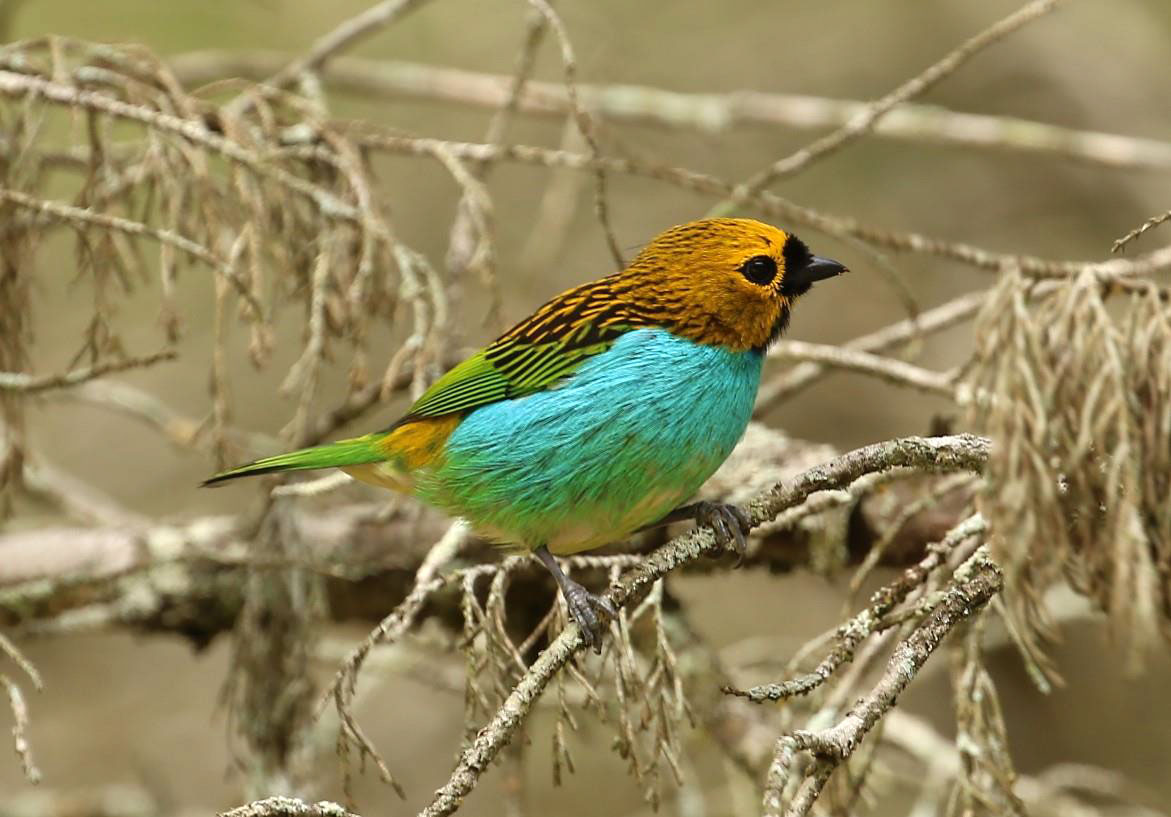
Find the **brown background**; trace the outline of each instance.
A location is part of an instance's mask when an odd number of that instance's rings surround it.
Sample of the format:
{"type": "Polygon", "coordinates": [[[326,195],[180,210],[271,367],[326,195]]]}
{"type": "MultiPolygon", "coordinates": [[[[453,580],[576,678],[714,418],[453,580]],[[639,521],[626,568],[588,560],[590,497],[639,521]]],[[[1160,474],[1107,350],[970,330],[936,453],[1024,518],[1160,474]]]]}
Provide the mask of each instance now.
{"type": "MultiPolygon", "coordinates": [[[[835,2],[598,2],[558,3],[577,49],[582,82],[645,84],[686,91],[762,90],[865,99],[880,96],[1010,9],[1015,3],[842,0],[835,2]]],[[[222,641],[200,655],[172,639],[95,635],[26,644],[48,685],[32,701],[32,740],[49,787],[63,790],[121,782],[144,786],[167,812],[205,813],[240,802],[217,698],[229,657],[222,641]]],[[[1056,258],[1103,258],[1112,240],[1168,204],[1165,174],[1084,166],[1058,159],[868,138],[784,184],[779,191],[793,200],[873,224],[1056,258]]],[[[1171,139],[1171,4],[1159,0],[1071,4],[980,55],[922,100],[959,110],[1017,116],[1074,127],[1171,139]]],[[[1087,624],[1069,630],[1055,654],[1068,685],[1046,697],[1031,687],[1011,650],[995,654],[993,664],[1004,697],[1013,751],[1022,772],[1058,763],[1094,763],[1124,771],[1143,788],[1148,805],[1171,804],[1171,661],[1156,655],[1144,677],[1125,679],[1101,629],[1087,624]]],[[[17,4],[8,32],[13,39],[55,33],[96,40],[142,43],[163,55],[207,48],[296,50],[364,6],[363,2],[43,0],[17,4]]],[[[202,492],[193,487],[211,466],[116,415],[49,400],[30,412],[31,443],[51,460],[144,514],[171,519],[246,507],[249,489],[202,492]]],[[[364,813],[411,813],[446,776],[460,739],[462,700],[408,681],[390,680],[368,697],[360,718],[411,796],[406,806],[371,780],[360,787],[364,813]]],[[[838,619],[841,583],[799,576],[736,575],[678,583],[715,645],[769,635],[782,655],[838,619]]],[[[547,170],[501,166],[492,175],[506,318],[514,321],[557,290],[610,270],[585,183],[572,231],[553,264],[529,269],[520,263],[547,170]]],[[[360,47],[355,54],[498,72],[510,72],[523,29],[524,3],[481,0],[438,0],[360,47]]],[[[845,447],[924,430],[940,402],[856,376],[836,375],[782,407],[770,420],[793,434],[845,447]]],[[[607,145],[739,179],[813,138],[810,132],[750,127],[715,135],[622,125],[607,130],[607,145]]],[[[579,770],[559,792],[551,790],[546,735],[538,723],[527,772],[535,814],[634,814],[644,807],[602,732],[586,722],[574,742],[579,770]]],[[[843,341],[903,316],[897,299],[856,249],[805,231],[814,250],[850,263],[856,274],[818,289],[796,312],[791,337],[822,342],[843,341]]],[[[436,164],[388,158],[377,165],[400,234],[441,262],[457,190],[436,164]]],[[[69,362],[87,309],[88,283],[73,283],[71,251],[62,245],[42,251],[35,303],[34,371],[59,371],[69,362]]],[[[207,410],[211,289],[207,280],[188,272],[182,282],[187,331],[180,362],[125,376],[195,416],[207,410]]],[[[275,434],[294,409],[273,394],[298,349],[300,314],[284,315],[275,364],[257,376],[246,362],[244,332],[237,333],[232,381],[235,421],[243,427],[275,434]]],[[[629,254],[661,228],[701,215],[712,202],[655,182],[614,178],[611,201],[618,240],[629,254]]],[[[482,139],[489,112],[414,101],[363,102],[336,97],[334,112],[452,139],[482,139]]],[[[893,258],[925,307],[990,281],[988,276],[930,257],[893,258]]],[[[148,285],[119,309],[127,339],[147,349],[157,346],[156,292],[148,285]]],[[[917,682],[905,701],[950,733],[949,690],[937,672],[917,682]]],[[[940,369],[963,359],[971,333],[965,327],[930,339],[919,362],[940,369]]],[[[557,120],[523,119],[509,141],[556,145],[562,128],[557,120]]],[[[0,756],[0,815],[26,790],[14,758],[0,756]]],[[[467,815],[500,814],[495,779],[488,779],[464,807],[467,815]]],[[[485,309],[473,292],[467,300],[466,343],[476,345],[491,334],[479,325],[485,309]]],[[[696,773],[717,785],[722,773],[714,754],[696,745],[696,773]]],[[[546,42],[536,76],[559,79],[556,49],[546,42]]],[[[13,525],[42,525],[51,515],[28,502],[13,525]]],[[[894,782],[884,790],[884,811],[907,792],[894,782]]],[[[341,390],[344,359],[320,391],[341,390]]],[[[336,634],[344,646],[359,636],[358,628],[336,634]]],[[[390,407],[371,423],[394,417],[390,407]]],[[[331,781],[321,794],[338,796],[331,781]]]]}

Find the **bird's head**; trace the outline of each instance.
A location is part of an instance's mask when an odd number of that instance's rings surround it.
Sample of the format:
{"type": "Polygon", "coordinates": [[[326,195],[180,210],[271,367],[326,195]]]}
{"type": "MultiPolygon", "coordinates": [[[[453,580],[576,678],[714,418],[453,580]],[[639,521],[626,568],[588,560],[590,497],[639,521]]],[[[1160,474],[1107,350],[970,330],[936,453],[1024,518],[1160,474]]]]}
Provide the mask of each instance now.
{"type": "Polygon", "coordinates": [[[655,238],[617,279],[628,287],[626,297],[671,318],[664,322],[672,332],[700,343],[723,346],[740,351],[751,349],[763,350],[785,330],[794,300],[808,291],[814,282],[846,272],[844,264],[813,255],[800,239],[773,226],[750,219],[715,218],[696,221],[672,228],[655,238]]]}

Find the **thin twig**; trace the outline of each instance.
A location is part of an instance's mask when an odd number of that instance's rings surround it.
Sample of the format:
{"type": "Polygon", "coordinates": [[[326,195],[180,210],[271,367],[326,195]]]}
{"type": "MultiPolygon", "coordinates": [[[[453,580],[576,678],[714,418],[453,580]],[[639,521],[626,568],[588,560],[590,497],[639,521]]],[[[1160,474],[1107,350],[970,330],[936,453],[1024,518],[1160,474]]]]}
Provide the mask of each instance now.
{"type": "MultiPolygon", "coordinates": [[[[464,189],[449,234],[446,262],[449,274],[459,275],[469,268],[481,267],[485,286],[489,292],[488,324],[500,331],[502,304],[490,255],[485,257],[484,249],[491,251],[491,237],[486,213],[491,213],[491,201],[483,184],[491,168],[491,162],[473,163],[465,172],[470,181],[466,183],[460,179],[460,160],[446,152],[437,155],[464,189]],[[477,232],[480,238],[472,242],[477,232]]],[[[502,142],[515,115],[521,98],[535,66],[538,51],[547,29],[546,17],[534,9],[528,17],[523,40],[507,97],[491,118],[484,139],[487,144],[498,144],[502,142]]]]}
{"type": "Polygon", "coordinates": [[[1141,225],[1115,241],[1111,248],[1111,253],[1117,253],[1124,249],[1127,244],[1136,239],[1148,231],[1159,225],[1171,220],[1171,210],[1152,217],[1147,220],[1141,225]]]}
{"type": "Polygon", "coordinates": [[[32,76],[0,70],[0,94],[16,98],[32,97],[72,108],[81,108],[136,122],[157,130],[174,133],[211,150],[263,177],[268,178],[312,202],[324,216],[358,222],[363,221],[364,215],[329,191],[266,161],[250,149],[211,130],[199,119],[187,119],[140,105],[132,104],[104,93],[86,90],[32,76]]]}
{"type": "Polygon", "coordinates": [[[936,372],[895,359],[845,347],[787,340],[778,343],[770,353],[779,357],[815,363],[826,367],[842,369],[868,374],[891,383],[946,397],[958,402],[961,397],[949,374],[936,372]]]}
{"type": "MultiPolygon", "coordinates": [[[[264,84],[279,89],[289,87],[304,75],[318,73],[333,57],[424,4],[428,0],[385,0],[348,19],[316,40],[306,54],[291,61],[267,79],[264,84]]],[[[247,111],[254,97],[244,93],[225,108],[229,113],[237,116],[247,111]]]]}
{"type": "Polygon", "coordinates": [[[352,696],[359,671],[366,657],[375,646],[392,641],[408,629],[430,595],[448,582],[448,579],[437,575],[439,568],[456,555],[471,534],[465,524],[458,521],[452,524],[442,538],[433,545],[416,573],[412,590],[401,603],[372,630],[359,646],[352,651],[337,674],[331,687],[322,695],[321,702],[325,702],[331,696],[352,696]]]}
{"type": "Polygon", "coordinates": [[[4,686],[7,692],[10,707],[14,720],[12,730],[14,749],[20,760],[23,773],[26,779],[33,784],[39,783],[42,776],[32,757],[31,746],[28,741],[27,734],[29,719],[27,705],[19,686],[4,673],[0,673],[0,685],[4,686]]]}
{"type": "MultiPolygon", "coordinates": [[[[791,223],[803,225],[837,236],[851,236],[876,246],[899,252],[912,252],[945,258],[987,271],[998,272],[1008,265],[1014,265],[1031,278],[1069,278],[1088,271],[1103,281],[1149,274],[1171,268],[1171,245],[1132,259],[1119,258],[1103,261],[1055,260],[1036,256],[997,252],[966,243],[946,241],[917,233],[881,230],[849,218],[829,214],[796,204],[768,191],[759,191],[751,201],[763,213],[791,223]]],[[[596,158],[588,154],[526,145],[489,145],[481,143],[455,142],[377,132],[365,127],[354,139],[368,148],[410,155],[433,155],[435,144],[441,144],[455,155],[478,161],[495,160],[583,170],[600,166],[611,172],[644,177],[671,184],[704,195],[729,196],[735,188],[731,183],[712,175],[676,167],[626,158],[606,157],[596,158]]]]}
{"type": "MultiPolygon", "coordinates": [[[[576,76],[577,64],[572,45],[563,22],[547,0],[528,0],[531,6],[545,18],[557,37],[561,50],[569,106],[579,130],[588,145],[591,156],[597,161],[603,157],[596,136],[594,122],[581,103],[578,93],[576,76]]],[[[606,170],[600,162],[594,165],[595,187],[595,211],[604,233],[608,247],[618,270],[625,268],[626,264],[613,229],[609,214],[606,190],[606,170]]]]}
{"type": "Polygon", "coordinates": [[[957,474],[940,480],[923,496],[902,506],[885,531],[868,550],[865,557],[850,579],[848,590],[848,597],[851,603],[861,586],[886,554],[887,550],[911,519],[938,503],[944,496],[961,488],[972,488],[977,485],[979,478],[969,474],[957,474]]]}
{"type": "Polygon", "coordinates": [[[56,374],[38,376],[20,372],[0,372],[0,392],[5,391],[25,393],[35,393],[52,389],[75,386],[108,374],[147,367],[159,362],[174,360],[177,356],[177,351],[173,349],[164,349],[149,355],[117,361],[111,361],[56,374]]]}
{"type": "Polygon", "coordinates": [[[793,175],[816,160],[837,150],[870,131],[877,121],[898,105],[921,94],[956,70],[973,55],[1055,8],[1059,0],[1034,0],[1022,8],[971,38],[950,52],[941,59],[885,96],[868,105],[845,125],[791,154],[752,176],[737,188],[731,197],[712,208],[710,215],[726,215],[738,204],[777,181],[793,175]]]}
{"type": "MultiPolygon", "coordinates": [[[[405,799],[405,792],[390,771],[378,750],[357,723],[351,711],[359,673],[366,658],[375,646],[396,640],[410,627],[430,596],[454,578],[438,576],[439,570],[456,556],[471,535],[466,524],[458,520],[450,525],[446,533],[430,549],[415,574],[413,587],[406,597],[347,657],[330,686],[319,699],[317,710],[319,716],[327,701],[332,698],[341,724],[338,739],[339,754],[345,764],[350,743],[356,746],[362,759],[372,758],[383,781],[391,785],[399,796],[405,799]]],[[[345,773],[348,781],[349,770],[347,766],[345,773]]]]}
{"type": "Polygon", "coordinates": [[[4,633],[0,632],[0,655],[6,656],[18,666],[30,679],[37,691],[43,690],[44,684],[40,674],[32,663],[4,633]]]}
{"type": "MultiPolygon", "coordinates": [[[[29,720],[27,706],[20,688],[6,673],[0,673],[0,682],[6,689],[14,721],[12,732],[15,751],[21,762],[22,769],[26,779],[34,785],[41,781],[41,774],[33,759],[30,745],[27,738],[29,720]]],[[[41,677],[34,664],[0,631],[0,655],[6,656],[18,666],[28,677],[37,691],[43,691],[44,685],[41,677]]]]}
{"type": "Polygon", "coordinates": [[[986,527],[983,518],[977,514],[969,517],[954,528],[935,547],[929,547],[927,555],[917,564],[909,568],[895,581],[875,592],[868,607],[840,626],[835,633],[836,644],[826,657],[811,672],[779,684],[768,684],[743,690],[728,686],[723,688],[723,693],[744,698],[754,703],[776,701],[807,694],[825,682],[843,665],[851,661],[858,646],[878,629],[884,617],[915,588],[922,585],[925,578],[943,563],[945,556],[965,541],[983,533],[986,527]]]}
{"type": "MultiPolygon", "coordinates": [[[[848,342],[839,347],[843,350],[876,353],[891,349],[938,331],[942,331],[974,316],[987,298],[986,290],[966,294],[920,314],[916,317],[903,320],[848,342]]],[[[799,392],[825,374],[828,368],[820,363],[807,362],[794,367],[775,379],[765,383],[759,388],[755,411],[758,416],[768,411],[780,402],[799,392]]]]}

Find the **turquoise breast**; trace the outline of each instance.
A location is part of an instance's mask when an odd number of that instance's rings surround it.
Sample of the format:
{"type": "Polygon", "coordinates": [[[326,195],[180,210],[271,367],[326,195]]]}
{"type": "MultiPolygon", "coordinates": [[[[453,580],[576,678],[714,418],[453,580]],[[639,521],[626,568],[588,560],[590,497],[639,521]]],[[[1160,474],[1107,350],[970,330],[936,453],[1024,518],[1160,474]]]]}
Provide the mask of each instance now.
{"type": "Polygon", "coordinates": [[[659,329],[638,329],[622,335],[608,351],[588,359],[574,375],[552,390],[487,405],[470,413],[449,437],[438,466],[416,476],[416,493],[425,500],[469,521],[476,530],[501,542],[533,548],[546,544],[553,553],[569,554],[619,540],[687,501],[731,453],[749,421],[761,374],[762,356],[754,351],[738,352],[701,345],[659,329]]]}

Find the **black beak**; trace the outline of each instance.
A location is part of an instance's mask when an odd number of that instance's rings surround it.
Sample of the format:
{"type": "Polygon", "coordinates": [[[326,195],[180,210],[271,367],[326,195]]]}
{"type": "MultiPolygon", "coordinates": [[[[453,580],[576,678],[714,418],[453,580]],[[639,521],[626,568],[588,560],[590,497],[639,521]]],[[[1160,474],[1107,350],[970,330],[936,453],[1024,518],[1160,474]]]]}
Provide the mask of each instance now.
{"type": "Polygon", "coordinates": [[[811,283],[833,277],[848,271],[844,265],[834,260],[817,256],[812,256],[804,271],[806,281],[811,283]]]}
{"type": "Polygon", "coordinates": [[[834,260],[817,256],[809,256],[808,260],[802,265],[793,269],[786,269],[782,281],[781,291],[784,296],[795,297],[803,294],[809,290],[814,282],[834,277],[848,271],[844,265],[834,260]]]}

